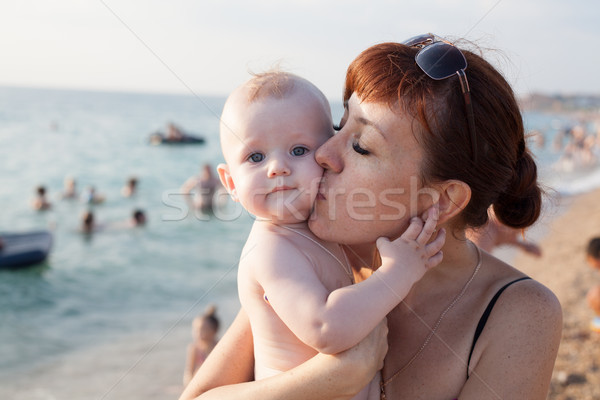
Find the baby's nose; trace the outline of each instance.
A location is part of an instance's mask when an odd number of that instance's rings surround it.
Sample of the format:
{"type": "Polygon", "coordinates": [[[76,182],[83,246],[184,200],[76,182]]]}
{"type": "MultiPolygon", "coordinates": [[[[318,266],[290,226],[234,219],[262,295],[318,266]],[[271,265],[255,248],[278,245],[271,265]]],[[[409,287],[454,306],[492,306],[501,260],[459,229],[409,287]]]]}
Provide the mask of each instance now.
{"type": "Polygon", "coordinates": [[[283,160],[279,158],[271,159],[268,170],[268,176],[271,177],[290,175],[291,171],[287,163],[283,160]]]}

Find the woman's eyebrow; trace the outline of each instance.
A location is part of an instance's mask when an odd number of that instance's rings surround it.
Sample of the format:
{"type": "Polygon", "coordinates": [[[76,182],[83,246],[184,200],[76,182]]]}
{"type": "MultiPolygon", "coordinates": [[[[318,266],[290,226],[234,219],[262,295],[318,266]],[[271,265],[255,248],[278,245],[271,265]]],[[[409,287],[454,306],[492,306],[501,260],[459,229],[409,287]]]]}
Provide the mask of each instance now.
{"type": "Polygon", "coordinates": [[[386,140],[386,136],[383,130],[382,130],[373,122],[363,117],[358,117],[357,116],[356,121],[363,125],[365,125],[371,127],[375,130],[386,140]]]}

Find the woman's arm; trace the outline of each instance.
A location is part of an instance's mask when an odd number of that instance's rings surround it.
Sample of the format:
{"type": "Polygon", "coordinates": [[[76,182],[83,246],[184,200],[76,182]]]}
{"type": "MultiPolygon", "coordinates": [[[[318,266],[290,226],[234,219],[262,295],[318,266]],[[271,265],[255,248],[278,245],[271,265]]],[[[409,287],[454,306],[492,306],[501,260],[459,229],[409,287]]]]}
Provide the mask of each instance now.
{"type": "Polygon", "coordinates": [[[387,322],[383,321],[358,345],[344,352],[334,355],[319,354],[300,366],[272,377],[260,381],[244,382],[252,378],[247,374],[252,371],[252,339],[247,315],[242,310],[226,334],[202,366],[179,400],[201,399],[206,400],[214,399],[225,400],[229,399],[294,400],[337,400],[350,399],[369,383],[377,371],[382,368],[385,355],[387,351],[387,322]],[[249,338],[249,349],[247,339],[243,338],[244,332],[249,338]],[[215,351],[219,352],[213,357],[215,351]]]}
{"type": "Polygon", "coordinates": [[[459,400],[472,399],[482,400],[489,399],[515,399],[542,400],[546,399],[553,368],[559,345],[562,327],[562,312],[559,302],[551,291],[535,281],[524,281],[508,288],[498,301],[475,348],[471,362],[470,376],[460,394],[459,400]]]}

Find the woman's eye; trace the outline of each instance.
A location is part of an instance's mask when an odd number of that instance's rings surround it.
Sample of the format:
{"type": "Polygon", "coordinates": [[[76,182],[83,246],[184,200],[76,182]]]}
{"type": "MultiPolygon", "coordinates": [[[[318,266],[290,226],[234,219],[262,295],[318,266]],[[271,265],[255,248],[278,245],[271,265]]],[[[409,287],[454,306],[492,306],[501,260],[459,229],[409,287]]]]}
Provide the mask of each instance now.
{"type": "Polygon", "coordinates": [[[293,148],[292,153],[292,155],[297,156],[301,156],[307,153],[309,150],[305,147],[298,146],[298,147],[293,148]]]}
{"type": "Polygon", "coordinates": [[[354,151],[362,155],[368,155],[369,153],[369,151],[361,147],[358,143],[359,142],[354,142],[352,145],[354,151]]]}
{"type": "Polygon", "coordinates": [[[249,161],[253,163],[256,163],[260,162],[264,159],[264,155],[260,153],[252,153],[248,158],[249,161]]]}

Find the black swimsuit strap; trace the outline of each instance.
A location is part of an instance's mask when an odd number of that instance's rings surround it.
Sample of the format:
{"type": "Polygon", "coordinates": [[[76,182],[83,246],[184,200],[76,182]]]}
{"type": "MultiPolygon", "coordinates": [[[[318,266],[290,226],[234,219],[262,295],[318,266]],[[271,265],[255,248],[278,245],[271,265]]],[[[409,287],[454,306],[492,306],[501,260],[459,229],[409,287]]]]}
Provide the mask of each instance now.
{"type": "Polygon", "coordinates": [[[523,277],[512,281],[500,288],[491,300],[481,317],[477,326],[469,355],[467,366],[467,379],[469,376],[469,367],[471,358],[477,341],[482,333],[485,326],[495,304],[500,296],[504,290],[513,284],[522,280],[531,279],[530,277],[523,277]]]}

